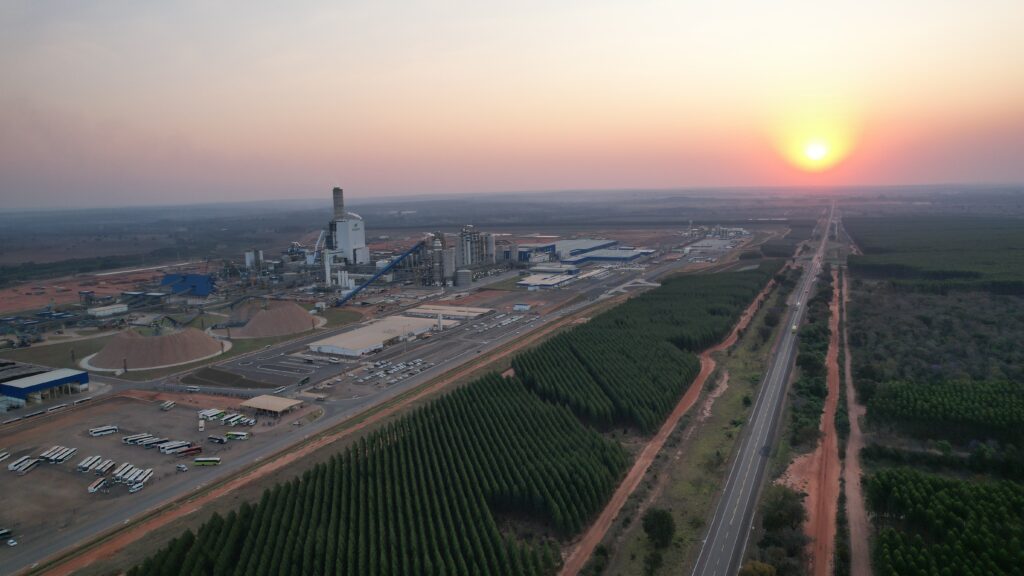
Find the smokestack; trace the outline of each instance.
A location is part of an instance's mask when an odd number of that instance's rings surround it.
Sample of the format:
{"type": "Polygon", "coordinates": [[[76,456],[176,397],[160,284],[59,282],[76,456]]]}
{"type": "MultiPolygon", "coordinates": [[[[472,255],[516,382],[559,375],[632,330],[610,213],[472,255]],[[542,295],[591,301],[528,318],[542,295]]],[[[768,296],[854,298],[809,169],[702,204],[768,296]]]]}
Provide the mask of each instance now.
{"type": "Polygon", "coordinates": [[[346,218],[345,206],[344,205],[343,189],[336,186],[333,191],[334,220],[340,220],[346,218]]]}

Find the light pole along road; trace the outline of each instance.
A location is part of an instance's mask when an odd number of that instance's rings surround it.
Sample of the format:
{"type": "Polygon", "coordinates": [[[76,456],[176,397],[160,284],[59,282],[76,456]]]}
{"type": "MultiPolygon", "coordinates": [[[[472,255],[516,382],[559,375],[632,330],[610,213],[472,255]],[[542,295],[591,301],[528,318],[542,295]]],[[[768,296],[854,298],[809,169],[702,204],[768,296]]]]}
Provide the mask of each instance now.
{"type": "Polygon", "coordinates": [[[764,378],[738,453],[732,467],[693,571],[693,576],[734,576],[739,570],[750,534],[759,489],[767,464],[772,442],[781,412],[797,346],[796,330],[803,318],[807,297],[820,269],[831,223],[836,211],[833,201],[825,226],[821,227],[821,241],[810,263],[806,265],[796,291],[789,297],[787,319],[764,378]]]}

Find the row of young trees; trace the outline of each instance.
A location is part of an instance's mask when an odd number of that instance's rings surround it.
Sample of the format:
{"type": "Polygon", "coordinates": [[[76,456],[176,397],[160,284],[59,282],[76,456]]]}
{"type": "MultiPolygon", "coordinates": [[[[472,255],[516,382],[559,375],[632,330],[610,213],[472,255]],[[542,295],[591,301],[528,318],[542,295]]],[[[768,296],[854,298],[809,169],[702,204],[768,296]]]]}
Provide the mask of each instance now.
{"type": "Polygon", "coordinates": [[[654,430],[699,369],[692,350],[720,339],[779,265],[772,263],[751,271],[674,279],[514,360],[515,377],[485,376],[392,423],[299,477],[266,491],[257,505],[246,505],[224,517],[215,515],[194,533],[188,532],[129,572],[129,576],[182,574],[223,576],[465,574],[551,574],[561,562],[550,540],[526,541],[501,531],[498,519],[508,515],[538,523],[562,538],[577,534],[608,498],[628,464],[627,452],[588,425],[634,424],[644,431],[654,430]]]}
{"type": "Polygon", "coordinates": [[[1024,382],[946,382],[935,384],[925,384],[905,382],[887,382],[878,386],[868,405],[868,417],[871,422],[895,426],[902,430],[918,436],[966,441],[993,438],[1018,443],[1024,439],[1024,382]]]}
{"type": "Polygon", "coordinates": [[[875,569],[879,576],[915,574],[953,576],[1024,574],[1024,484],[1006,481],[969,481],[926,474],[909,469],[888,469],[867,477],[864,485],[867,502],[881,528],[875,546],[875,569]]]}
{"type": "Polygon", "coordinates": [[[678,277],[669,279],[659,288],[601,315],[587,323],[516,358],[513,363],[516,374],[544,398],[566,404],[584,420],[602,429],[617,425],[635,426],[643,433],[653,433],[700,369],[696,352],[721,340],[736,322],[743,310],[781,265],[770,261],[753,270],[736,273],[678,277]]]}

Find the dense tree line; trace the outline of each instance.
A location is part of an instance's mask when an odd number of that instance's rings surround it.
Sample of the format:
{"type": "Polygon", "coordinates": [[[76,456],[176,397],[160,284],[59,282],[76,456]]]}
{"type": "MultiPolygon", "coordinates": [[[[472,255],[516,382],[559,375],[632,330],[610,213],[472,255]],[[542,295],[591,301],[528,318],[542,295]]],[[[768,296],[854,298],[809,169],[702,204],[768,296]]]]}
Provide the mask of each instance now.
{"type": "Polygon", "coordinates": [[[699,362],[694,352],[708,347],[721,340],[736,322],[741,312],[779,268],[779,262],[763,263],[758,269],[743,272],[670,278],[659,288],[600,315],[570,332],[555,338],[516,358],[513,363],[516,374],[543,397],[566,404],[584,420],[601,428],[624,424],[638,427],[644,433],[654,432],[699,370],[699,362]]]}
{"type": "Polygon", "coordinates": [[[800,327],[799,338],[799,348],[796,363],[800,370],[800,375],[794,383],[790,393],[790,422],[789,431],[791,444],[798,447],[807,447],[816,442],[820,434],[820,421],[827,393],[827,371],[825,362],[830,336],[829,322],[832,287],[831,273],[823,273],[819,279],[818,290],[813,298],[805,303],[807,323],[800,327]]]}
{"type": "Polygon", "coordinates": [[[946,576],[1001,575],[1018,575],[1024,572],[1024,485],[1007,481],[970,481],[940,477],[906,469],[882,470],[866,478],[864,486],[867,502],[880,527],[874,554],[875,571],[881,576],[914,574],[946,576]]]}
{"type": "Polygon", "coordinates": [[[195,532],[188,531],[128,573],[132,576],[161,575],[266,576],[270,575],[551,574],[561,562],[551,542],[522,540],[500,530],[497,521],[506,514],[533,520],[564,538],[579,532],[607,500],[629,462],[625,450],[587,425],[634,424],[646,432],[655,429],[698,370],[693,351],[721,339],[780,264],[774,261],[751,271],[669,279],[663,285],[597,317],[515,360],[516,377],[485,376],[407,415],[291,481],[268,489],[256,505],[247,504],[225,516],[215,515],[195,532]]]}
{"type": "Polygon", "coordinates": [[[804,567],[806,548],[809,541],[802,528],[807,516],[803,503],[803,495],[784,485],[772,484],[765,488],[761,501],[760,510],[762,537],[758,540],[754,561],[745,565],[741,573],[758,574],[775,574],[779,576],[801,576],[806,572],[804,567]]]}
{"type": "Polygon", "coordinates": [[[944,292],[955,290],[990,290],[1004,294],[1024,294],[1024,228],[1020,219],[1002,218],[966,218],[959,216],[929,216],[923,217],[900,218],[897,224],[892,217],[852,217],[844,219],[844,226],[863,251],[863,255],[849,257],[850,271],[861,277],[878,278],[896,282],[904,289],[944,292]]]}
{"type": "Polygon", "coordinates": [[[1024,480],[1024,450],[1012,444],[1000,444],[996,442],[977,443],[967,454],[903,449],[874,443],[868,444],[861,449],[861,458],[865,462],[877,465],[903,466],[910,465],[926,468],[933,471],[952,472],[962,472],[966,470],[978,473],[990,474],[1019,481],[1024,480]]]}
{"type": "Polygon", "coordinates": [[[991,438],[1018,443],[1024,439],[1024,382],[947,382],[932,384],[904,382],[886,382],[878,386],[868,405],[868,418],[871,423],[889,425],[916,436],[930,438],[946,438],[963,442],[991,438]]]}

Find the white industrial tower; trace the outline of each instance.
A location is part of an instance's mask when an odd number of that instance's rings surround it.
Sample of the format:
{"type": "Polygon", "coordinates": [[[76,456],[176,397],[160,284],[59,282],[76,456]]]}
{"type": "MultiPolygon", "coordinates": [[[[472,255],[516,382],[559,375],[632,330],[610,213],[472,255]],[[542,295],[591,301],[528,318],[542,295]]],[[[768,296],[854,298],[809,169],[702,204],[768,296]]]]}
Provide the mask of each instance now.
{"type": "Polygon", "coordinates": [[[329,225],[328,247],[349,264],[365,264],[370,261],[368,249],[365,240],[365,227],[361,216],[345,211],[343,189],[335,187],[333,191],[333,199],[334,213],[333,218],[329,225]]]}

